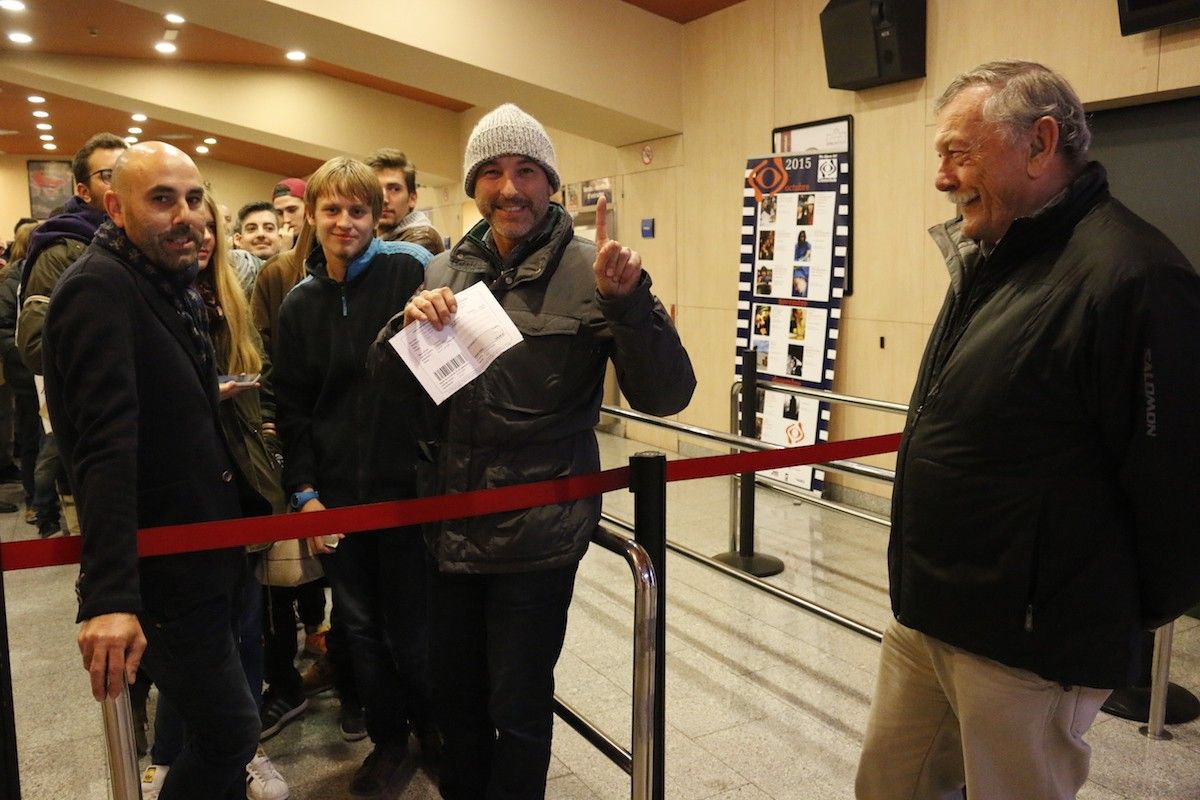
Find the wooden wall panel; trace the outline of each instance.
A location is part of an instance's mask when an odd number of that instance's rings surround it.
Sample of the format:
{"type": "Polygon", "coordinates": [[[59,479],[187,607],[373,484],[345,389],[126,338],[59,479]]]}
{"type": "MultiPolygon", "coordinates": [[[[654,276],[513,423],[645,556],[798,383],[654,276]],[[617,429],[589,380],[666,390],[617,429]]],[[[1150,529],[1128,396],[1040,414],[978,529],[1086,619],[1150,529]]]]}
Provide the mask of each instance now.
{"type": "Polygon", "coordinates": [[[1145,95],[1158,89],[1158,31],[1124,37],[1120,35],[1116,0],[1009,0],[1001,5],[983,0],[928,0],[927,61],[930,119],[932,103],[957,74],[989,60],[1016,58],[1041,62],[1067,76],[1085,104],[1109,99],[1145,95]]]}
{"type": "Polygon", "coordinates": [[[1173,91],[1180,90],[1189,95],[1200,93],[1200,23],[1193,23],[1187,26],[1177,26],[1161,31],[1161,52],[1159,66],[1159,89],[1163,91],[1173,91]]]}
{"type": "MultiPolygon", "coordinates": [[[[771,44],[775,29],[772,0],[748,0],[687,25],[684,38],[684,99],[686,158],[679,194],[681,236],[679,257],[690,278],[680,286],[680,306],[732,310],[735,304],[739,253],[741,190],[746,157],[769,152],[774,90],[771,44]]],[[[732,347],[732,327],[710,333],[724,338],[727,351],[732,347]]]]}

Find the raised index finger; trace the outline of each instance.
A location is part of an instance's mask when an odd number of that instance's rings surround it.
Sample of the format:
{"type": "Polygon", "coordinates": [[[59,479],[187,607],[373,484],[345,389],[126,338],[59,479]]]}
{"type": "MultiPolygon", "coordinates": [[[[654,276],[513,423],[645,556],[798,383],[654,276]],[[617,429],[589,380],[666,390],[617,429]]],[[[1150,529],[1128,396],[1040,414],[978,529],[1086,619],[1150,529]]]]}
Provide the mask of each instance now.
{"type": "Polygon", "coordinates": [[[606,196],[601,194],[598,200],[596,208],[596,245],[598,250],[601,249],[608,240],[607,231],[607,203],[606,196]]]}

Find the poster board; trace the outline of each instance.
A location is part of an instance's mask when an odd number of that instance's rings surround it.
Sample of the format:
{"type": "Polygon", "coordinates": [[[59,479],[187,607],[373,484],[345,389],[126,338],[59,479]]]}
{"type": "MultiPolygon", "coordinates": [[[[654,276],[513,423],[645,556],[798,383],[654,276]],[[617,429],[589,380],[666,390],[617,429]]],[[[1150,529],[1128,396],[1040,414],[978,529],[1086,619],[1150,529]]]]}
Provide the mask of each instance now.
{"type": "Polygon", "coordinates": [[[70,161],[58,160],[28,160],[27,165],[27,178],[30,203],[30,216],[36,219],[44,220],[50,217],[53,210],[63,205],[73,196],[75,185],[70,161]]]}
{"type": "MultiPolygon", "coordinates": [[[[851,155],[846,151],[808,151],[751,158],[747,161],[743,194],[737,333],[735,351],[735,376],[740,364],[740,353],[747,348],[755,350],[759,379],[776,385],[829,389],[832,384],[850,237],[850,193],[851,155]]],[[[828,440],[829,404],[765,388],[758,391],[755,430],[759,439],[786,446],[813,444],[828,440]]],[[[767,471],[763,474],[803,489],[820,490],[824,475],[810,466],[767,471]]]]}
{"type": "MultiPolygon", "coordinates": [[[[853,160],[853,115],[846,115],[816,121],[779,127],[772,130],[772,153],[784,153],[843,152],[853,160]]],[[[853,295],[853,241],[847,243],[845,265],[846,273],[843,290],[845,296],[853,295]]],[[[846,179],[850,194],[853,195],[853,175],[849,174],[846,179]]],[[[853,207],[851,203],[847,224],[853,225],[853,207]]]]}

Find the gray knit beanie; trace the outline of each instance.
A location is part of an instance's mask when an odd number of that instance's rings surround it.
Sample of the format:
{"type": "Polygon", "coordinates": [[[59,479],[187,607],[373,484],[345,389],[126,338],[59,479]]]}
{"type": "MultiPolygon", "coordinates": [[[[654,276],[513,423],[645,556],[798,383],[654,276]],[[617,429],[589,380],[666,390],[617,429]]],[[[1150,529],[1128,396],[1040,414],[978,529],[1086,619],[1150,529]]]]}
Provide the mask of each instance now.
{"type": "Polygon", "coordinates": [[[558,191],[560,184],[554,148],[544,128],[538,121],[515,105],[508,103],[500,106],[480,119],[469,138],[464,157],[464,190],[469,197],[474,197],[476,178],[479,169],[484,163],[506,155],[518,155],[532,159],[540,165],[547,175],[552,191],[558,191]]]}

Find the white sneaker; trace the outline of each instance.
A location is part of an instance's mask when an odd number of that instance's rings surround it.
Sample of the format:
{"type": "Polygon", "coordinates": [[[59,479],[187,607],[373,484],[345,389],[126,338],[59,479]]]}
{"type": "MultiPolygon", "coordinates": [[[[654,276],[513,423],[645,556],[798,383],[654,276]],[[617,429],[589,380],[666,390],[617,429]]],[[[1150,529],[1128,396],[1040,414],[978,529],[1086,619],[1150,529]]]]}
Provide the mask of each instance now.
{"type": "Polygon", "coordinates": [[[256,755],[246,768],[247,772],[247,789],[246,794],[247,800],[289,800],[289,787],[268,758],[261,746],[257,750],[256,755]]]}
{"type": "Polygon", "coordinates": [[[144,800],[157,800],[169,769],[168,765],[151,764],[144,770],[141,781],[141,795],[144,800]]]}

